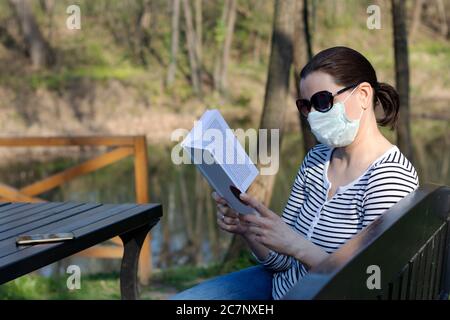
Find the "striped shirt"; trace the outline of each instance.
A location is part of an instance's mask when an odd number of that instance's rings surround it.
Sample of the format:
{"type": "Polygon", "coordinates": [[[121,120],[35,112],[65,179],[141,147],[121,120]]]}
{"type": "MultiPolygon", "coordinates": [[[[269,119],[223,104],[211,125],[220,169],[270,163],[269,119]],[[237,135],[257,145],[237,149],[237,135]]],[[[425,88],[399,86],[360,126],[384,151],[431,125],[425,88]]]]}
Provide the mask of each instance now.
{"type": "MultiPolygon", "coordinates": [[[[345,186],[338,187],[334,196],[327,201],[328,191],[331,185],[327,177],[328,168],[333,149],[323,144],[318,144],[309,151],[300,167],[293,184],[290,195],[283,211],[282,219],[295,230],[309,240],[329,253],[333,252],[378,217],[385,211],[419,186],[418,176],[414,167],[395,145],[372,163],[361,176],[345,186]]],[[[257,260],[268,269],[273,271],[273,285],[272,294],[274,299],[279,299],[301,278],[308,272],[305,266],[295,258],[281,254],[271,250],[266,260],[257,260]]]]}

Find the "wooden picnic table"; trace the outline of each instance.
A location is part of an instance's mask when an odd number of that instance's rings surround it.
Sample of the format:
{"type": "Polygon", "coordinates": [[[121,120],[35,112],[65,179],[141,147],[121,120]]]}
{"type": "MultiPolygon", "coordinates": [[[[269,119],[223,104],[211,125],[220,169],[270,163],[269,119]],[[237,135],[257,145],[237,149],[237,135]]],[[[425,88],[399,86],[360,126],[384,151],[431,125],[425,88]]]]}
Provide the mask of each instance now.
{"type": "Polygon", "coordinates": [[[47,202],[45,203],[0,203],[0,284],[4,283],[79,252],[83,250],[117,236],[121,238],[124,245],[124,252],[122,260],[120,275],[120,285],[122,299],[138,299],[138,291],[137,274],[139,255],[143,241],[150,230],[159,220],[162,215],[162,206],[158,204],[111,204],[89,203],[59,202],[47,202]],[[19,246],[15,243],[18,235],[27,234],[57,233],[58,232],[71,232],[75,235],[74,239],[59,243],[19,246]]]}

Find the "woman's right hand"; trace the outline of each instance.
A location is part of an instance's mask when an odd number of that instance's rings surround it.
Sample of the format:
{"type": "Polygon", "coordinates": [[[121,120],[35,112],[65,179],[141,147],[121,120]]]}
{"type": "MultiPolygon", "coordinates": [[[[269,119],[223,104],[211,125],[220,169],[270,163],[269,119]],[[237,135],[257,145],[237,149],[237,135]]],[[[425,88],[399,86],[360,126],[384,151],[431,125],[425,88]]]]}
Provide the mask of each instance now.
{"type": "Polygon", "coordinates": [[[233,209],[229,207],[227,201],[223,198],[219,196],[215,191],[212,194],[213,199],[216,201],[217,209],[217,222],[220,228],[221,229],[227,232],[235,234],[244,235],[248,232],[248,224],[244,221],[239,218],[239,213],[233,209]]]}

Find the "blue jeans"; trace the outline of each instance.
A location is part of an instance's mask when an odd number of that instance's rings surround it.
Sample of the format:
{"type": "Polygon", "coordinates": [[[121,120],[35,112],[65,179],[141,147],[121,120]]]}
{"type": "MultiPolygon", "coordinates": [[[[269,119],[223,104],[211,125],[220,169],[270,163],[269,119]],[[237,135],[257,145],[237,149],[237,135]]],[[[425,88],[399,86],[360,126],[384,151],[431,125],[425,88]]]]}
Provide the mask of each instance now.
{"type": "Polygon", "coordinates": [[[173,300],[272,300],[272,273],[260,265],[258,265],[220,276],[205,281],[193,287],[176,294],[169,299],[173,300]]]}

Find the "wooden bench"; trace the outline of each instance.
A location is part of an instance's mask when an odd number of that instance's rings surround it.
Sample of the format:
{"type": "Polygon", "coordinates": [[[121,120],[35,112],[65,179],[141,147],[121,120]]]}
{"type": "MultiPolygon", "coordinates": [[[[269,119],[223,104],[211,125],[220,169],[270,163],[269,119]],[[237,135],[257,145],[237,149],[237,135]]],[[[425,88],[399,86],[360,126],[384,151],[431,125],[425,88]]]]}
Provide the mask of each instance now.
{"type": "Polygon", "coordinates": [[[144,240],[150,230],[159,220],[162,215],[162,208],[160,204],[110,204],[62,202],[54,203],[0,203],[0,284],[4,283],[81,251],[117,236],[121,238],[124,245],[120,276],[120,284],[122,299],[138,299],[138,294],[137,274],[139,255],[144,240]],[[17,235],[26,234],[57,233],[58,232],[71,232],[75,235],[75,239],[64,242],[48,244],[17,246],[16,241],[17,235]]]}
{"type": "Polygon", "coordinates": [[[385,214],[375,221],[331,255],[322,263],[313,269],[290,290],[284,299],[386,299],[390,300],[425,299],[449,299],[450,279],[450,241],[450,229],[449,225],[450,213],[450,187],[426,185],[408,196],[388,210],[385,214]],[[381,287],[369,289],[368,281],[371,285],[377,270],[379,271],[381,287]]]}

